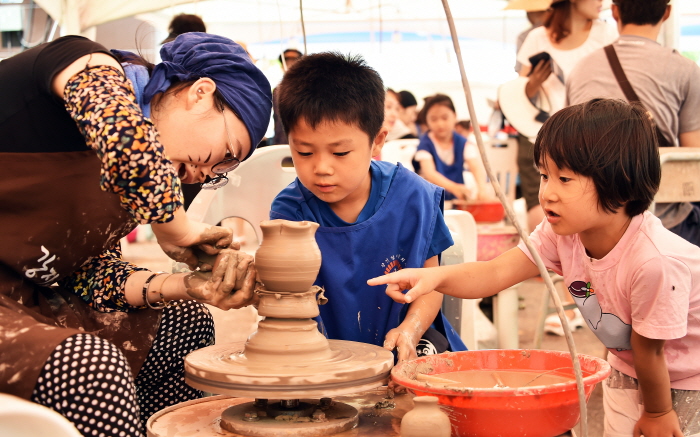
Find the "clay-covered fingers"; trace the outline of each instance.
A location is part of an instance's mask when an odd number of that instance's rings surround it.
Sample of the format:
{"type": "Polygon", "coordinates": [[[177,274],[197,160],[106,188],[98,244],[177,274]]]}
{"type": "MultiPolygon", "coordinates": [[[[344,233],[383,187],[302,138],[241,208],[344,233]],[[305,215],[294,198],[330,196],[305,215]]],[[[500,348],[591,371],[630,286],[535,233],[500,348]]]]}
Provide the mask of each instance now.
{"type": "Polygon", "coordinates": [[[232,294],[230,295],[220,303],[219,307],[223,309],[238,309],[249,305],[253,305],[257,303],[258,297],[254,291],[255,289],[255,284],[256,272],[252,264],[251,264],[243,279],[241,287],[232,294]]]}
{"type": "Polygon", "coordinates": [[[219,250],[229,248],[233,241],[233,232],[230,228],[218,226],[209,226],[204,228],[203,232],[200,235],[198,244],[202,247],[202,250],[209,251],[208,254],[215,254],[219,250]],[[214,253],[209,252],[214,251],[214,253]]]}
{"type": "Polygon", "coordinates": [[[177,262],[186,264],[191,270],[195,270],[199,264],[199,259],[191,248],[179,246],[166,242],[162,244],[159,240],[159,244],[164,253],[169,257],[177,262]]]}

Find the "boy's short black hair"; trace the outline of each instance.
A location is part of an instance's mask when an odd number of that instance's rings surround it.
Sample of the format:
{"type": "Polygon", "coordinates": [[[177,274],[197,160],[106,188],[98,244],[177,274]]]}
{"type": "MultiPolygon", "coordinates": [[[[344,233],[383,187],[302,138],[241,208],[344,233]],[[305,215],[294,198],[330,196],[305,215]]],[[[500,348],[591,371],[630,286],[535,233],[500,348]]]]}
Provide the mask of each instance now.
{"type": "Polygon", "coordinates": [[[648,112],[640,105],[614,99],[596,99],[568,107],[557,112],[544,123],[539,132],[534,147],[535,164],[544,165],[547,156],[560,168],[566,168],[593,180],[603,210],[612,213],[624,205],[626,215],[633,217],[647,210],[659,188],[661,172],[656,131],[648,112]]]}
{"type": "Polygon", "coordinates": [[[279,115],[285,130],[288,134],[302,118],[314,129],[321,122],[342,122],[359,127],[373,141],[379,133],[383,123],[384,111],[385,89],[380,75],[365,63],[362,57],[342,54],[335,52],[323,52],[302,57],[287,72],[277,88],[279,99],[279,115]]]}
{"type": "Polygon", "coordinates": [[[665,13],[667,7],[670,0],[614,0],[613,2],[618,8],[620,20],[623,26],[629,24],[640,25],[655,25],[661,21],[665,13]]]}

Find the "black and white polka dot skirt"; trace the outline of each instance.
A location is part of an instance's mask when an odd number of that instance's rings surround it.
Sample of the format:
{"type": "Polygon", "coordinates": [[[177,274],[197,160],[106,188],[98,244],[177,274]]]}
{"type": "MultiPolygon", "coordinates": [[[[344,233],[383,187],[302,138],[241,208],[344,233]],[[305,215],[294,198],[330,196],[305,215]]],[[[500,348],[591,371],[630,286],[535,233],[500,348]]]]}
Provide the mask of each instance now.
{"type": "Polygon", "coordinates": [[[171,405],[201,397],[202,393],[185,384],[183,359],[187,354],[197,349],[213,344],[214,336],[214,327],[212,318],[205,306],[194,301],[182,301],[176,306],[164,308],[159,328],[150,351],[141,369],[135,379],[122,352],[110,342],[90,334],[80,334],[69,337],[57,347],[47,361],[37,381],[31,400],[55,410],[69,419],[84,436],[127,437],[140,437],[145,435],[145,423],[152,414],[171,405]]]}

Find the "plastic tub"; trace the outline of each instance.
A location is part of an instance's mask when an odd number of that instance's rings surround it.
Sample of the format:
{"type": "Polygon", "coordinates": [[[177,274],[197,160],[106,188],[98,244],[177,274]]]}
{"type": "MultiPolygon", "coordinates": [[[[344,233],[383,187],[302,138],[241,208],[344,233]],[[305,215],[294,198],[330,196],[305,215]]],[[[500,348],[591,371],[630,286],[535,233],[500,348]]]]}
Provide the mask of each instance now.
{"type": "MultiPolygon", "coordinates": [[[[560,435],[574,427],[580,417],[577,391],[570,354],[566,352],[537,350],[485,350],[448,353],[423,357],[398,364],[392,371],[392,377],[395,382],[406,387],[419,396],[430,395],[439,397],[439,403],[450,418],[453,436],[503,437],[507,436],[550,437],[560,435]],[[478,370],[508,371],[517,370],[544,372],[553,370],[549,374],[567,377],[568,381],[546,385],[534,385],[517,388],[476,388],[453,386],[432,382],[423,382],[416,380],[416,373],[448,377],[447,372],[478,370]]],[[[583,374],[587,401],[595,386],[612,372],[610,366],[605,360],[596,357],[578,354],[583,374]]]]}
{"type": "Polygon", "coordinates": [[[505,210],[502,204],[498,200],[494,201],[485,201],[469,200],[465,201],[459,200],[454,200],[453,205],[454,209],[464,210],[471,213],[476,222],[501,222],[505,217],[505,210]]]}

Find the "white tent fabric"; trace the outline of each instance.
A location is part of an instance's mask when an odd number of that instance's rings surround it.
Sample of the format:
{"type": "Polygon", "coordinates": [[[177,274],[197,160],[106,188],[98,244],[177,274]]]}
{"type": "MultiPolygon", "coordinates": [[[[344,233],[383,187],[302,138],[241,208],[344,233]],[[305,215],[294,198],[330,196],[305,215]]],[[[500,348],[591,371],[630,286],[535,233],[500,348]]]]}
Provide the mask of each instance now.
{"type": "MultiPolygon", "coordinates": [[[[81,34],[92,27],[121,18],[167,9],[169,16],[180,11],[191,13],[192,6],[183,9],[176,6],[196,2],[196,13],[202,16],[206,23],[228,21],[242,22],[277,21],[299,21],[299,0],[117,0],[34,0],[61,26],[63,34],[81,34]]],[[[385,20],[420,20],[445,19],[441,1],[435,0],[340,0],[303,0],[304,20],[315,21],[363,21],[380,19],[385,20]]],[[[468,18],[502,16],[507,0],[460,0],[451,2],[451,10],[455,18],[468,18]]]]}
{"type": "Polygon", "coordinates": [[[118,19],[153,11],[185,3],[190,3],[195,0],[111,0],[107,1],[101,0],[34,0],[37,4],[53,18],[61,27],[63,34],[84,34],[97,25],[118,19]]]}

